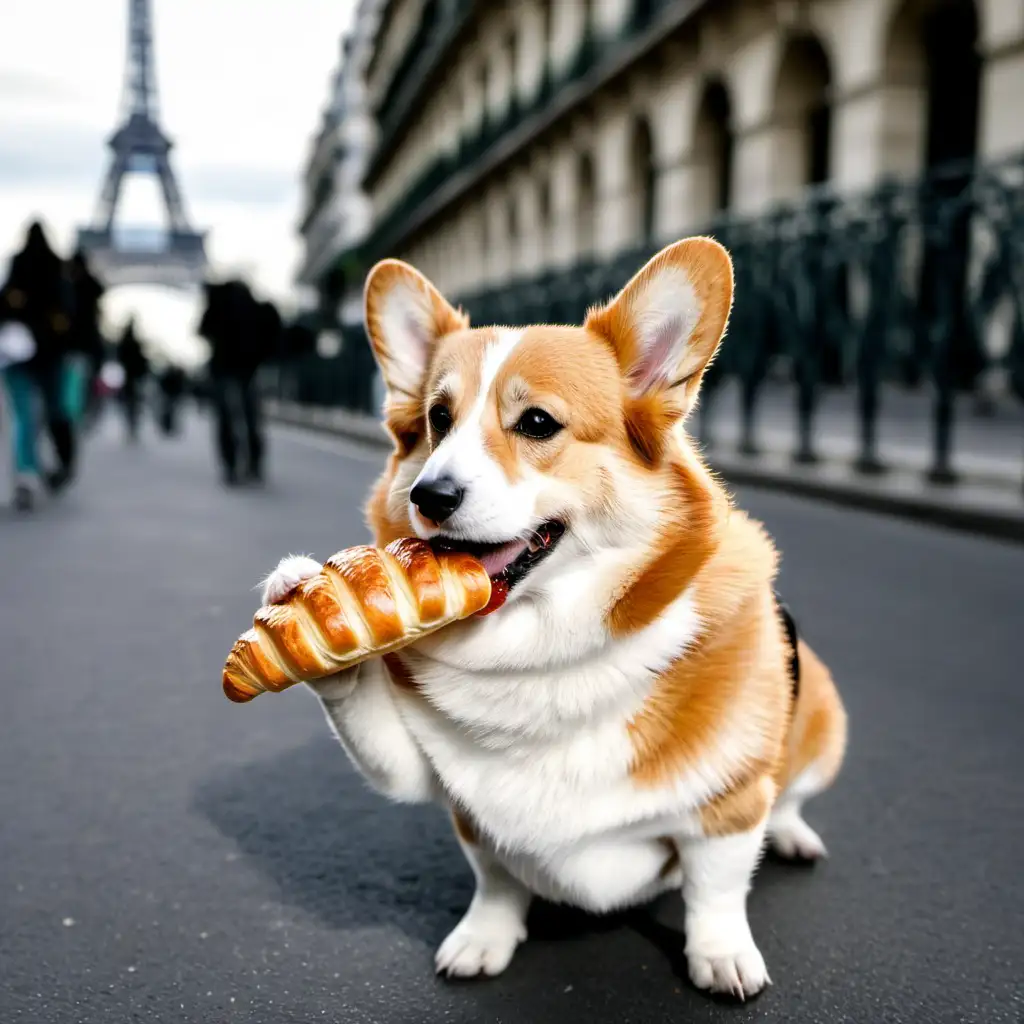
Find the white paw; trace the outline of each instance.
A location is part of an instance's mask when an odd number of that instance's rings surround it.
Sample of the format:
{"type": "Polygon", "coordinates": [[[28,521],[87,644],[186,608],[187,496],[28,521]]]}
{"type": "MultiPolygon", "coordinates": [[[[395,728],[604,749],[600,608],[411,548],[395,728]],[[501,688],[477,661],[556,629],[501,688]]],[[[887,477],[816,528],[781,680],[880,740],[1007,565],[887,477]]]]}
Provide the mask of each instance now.
{"type": "Polygon", "coordinates": [[[744,948],[731,954],[704,955],[701,951],[688,950],[687,954],[690,978],[694,985],[702,990],[729,995],[742,1001],[759,993],[767,985],[771,984],[762,955],[752,942],[744,948]]]}
{"type": "Polygon", "coordinates": [[[307,556],[297,556],[291,555],[282,559],[276,568],[263,582],[262,593],[262,604],[266,606],[281,602],[297,587],[305,580],[318,574],[322,568],[322,564],[307,556]]]}
{"type": "Polygon", "coordinates": [[[770,820],[768,832],[770,844],[775,853],[784,858],[794,860],[814,861],[827,857],[827,851],[820,837],[798,814],[789,813],[770,820]]]}
{"type": "Polygon", "coordinates": [[[522,922],[511,915],[474,914],[469,912],[438,948],[435,958],[436,972],[451,977],[495,976],[503,972],[510,962],[518,944],[526,938],[526,929],[522,922]]]}

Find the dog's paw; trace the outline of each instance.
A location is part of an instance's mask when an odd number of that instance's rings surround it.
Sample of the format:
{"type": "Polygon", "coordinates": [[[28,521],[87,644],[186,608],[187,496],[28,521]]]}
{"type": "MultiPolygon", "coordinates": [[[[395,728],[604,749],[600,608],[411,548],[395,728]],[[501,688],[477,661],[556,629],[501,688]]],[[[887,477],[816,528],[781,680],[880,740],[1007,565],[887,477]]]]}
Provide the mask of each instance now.
{"type": "Polygon", "coordinates": [[[436,972],[449,977],[495,976],[503,972],[509,964],[518,945],[526,936],[525,926],[515,916],[504,914],[475,914],[471,911],[448,936],[440,946],[435,957],[436,972]]]}
{"type": "Polygon", "coordinates": [[[697,988],[715,993],[731,996],[741,1001],[756,995],[771,983],[763,957],[757,947],[752,942],[743,949],[727,955],[705,955],[699,951],[688,950],[687,955],[690,979],[697,988]]]}
{"type": "Polygon", "coordinates": [[[778,856],[788,860],[807,862],[814,862],[827,857],[827,850],[819,835],[803,819],[799,813],[785,813],[773,817],[769,824],[768,835],[771,848],[778,856]]]}
{"type": "Polygon", "coordinates": [[[322,568],[321,564],[308,556],[297,556],[291,555],[282,559],[276,568],[264,581],[262,587],[262,602],[264,606],[280,603],[297,587],[307,579],[318,574],[322,568]]]}

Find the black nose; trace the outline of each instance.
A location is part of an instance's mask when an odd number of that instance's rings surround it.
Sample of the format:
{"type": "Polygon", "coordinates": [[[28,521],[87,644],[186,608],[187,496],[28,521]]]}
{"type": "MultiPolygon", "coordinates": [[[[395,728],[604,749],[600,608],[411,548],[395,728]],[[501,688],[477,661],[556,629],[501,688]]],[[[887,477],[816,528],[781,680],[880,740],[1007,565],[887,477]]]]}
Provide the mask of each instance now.
{"type": "Polygon", "coordinates": [[[448,519],[460,506],[465,491],[450,477],[441,477],[433,481],[417,483],[413,488],[410,496],[413,503],[424,517],[436,523],[441,523],[448,519]]]}

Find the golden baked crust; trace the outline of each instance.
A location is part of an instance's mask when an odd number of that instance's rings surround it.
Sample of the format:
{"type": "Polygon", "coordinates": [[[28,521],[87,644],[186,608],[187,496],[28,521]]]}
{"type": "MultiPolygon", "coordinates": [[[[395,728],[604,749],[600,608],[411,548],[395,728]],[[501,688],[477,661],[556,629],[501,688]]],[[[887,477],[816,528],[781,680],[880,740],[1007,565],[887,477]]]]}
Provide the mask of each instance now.
{"type": "Polygon", "coordinates": [[[352,547],[331,557],[319,574],[305,581],[280,603],[262,608],[255,614],[253,627],[238,639],[227,659],[223,674],[223,690],[228,699],[242,703],[267,690],[277,692],[299,682],[309,682],[334,674],[371,657],[395,651],[436,630],[481,611],[491,598],[491,583],[482,564],[462,552],[436,555],[426,542],[413,538],[402,538],[381,549],[368,546],[352,547]]]}

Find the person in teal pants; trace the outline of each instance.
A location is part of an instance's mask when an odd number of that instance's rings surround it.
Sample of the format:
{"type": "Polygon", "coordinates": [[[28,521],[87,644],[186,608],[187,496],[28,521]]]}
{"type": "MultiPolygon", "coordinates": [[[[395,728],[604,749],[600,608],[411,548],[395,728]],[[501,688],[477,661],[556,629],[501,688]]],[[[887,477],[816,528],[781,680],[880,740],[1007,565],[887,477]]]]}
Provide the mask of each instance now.
{"type": "Polygon", "coordinates": [[[15,502],[18,507],[29,508],[33,504],[41,476],[36,445],[41,412],[45,412],[46,420],[59,461],[59,468],[45,480],[53,490],[67,483],[73,474],[75,450],[74,422],[68,414],[62,392],[65,360],[73,310],[73,295],[61,261],[49,246],[41,225],[36,221],[29,228],[25,245],[12,259],[7,279],[0,291],[0,323],[18,323],[30,331],[36,350],[30,359],[7,366],[3,373],[14,422],[15,502]]]}
{"type": "Polygon", "coordinates": [[[31,507],[38,487],[39,471],[36,448],[37,420],[37,394],[35,381],[31,373],[24,366],[16,364],[5,368],[2,373],[8,400],[13,442],[15,482],[14,501],[17,508],[26,509],[31,507]]]}

